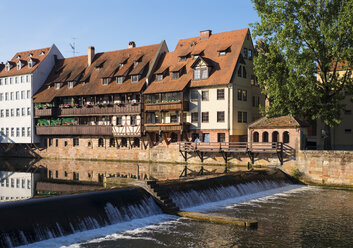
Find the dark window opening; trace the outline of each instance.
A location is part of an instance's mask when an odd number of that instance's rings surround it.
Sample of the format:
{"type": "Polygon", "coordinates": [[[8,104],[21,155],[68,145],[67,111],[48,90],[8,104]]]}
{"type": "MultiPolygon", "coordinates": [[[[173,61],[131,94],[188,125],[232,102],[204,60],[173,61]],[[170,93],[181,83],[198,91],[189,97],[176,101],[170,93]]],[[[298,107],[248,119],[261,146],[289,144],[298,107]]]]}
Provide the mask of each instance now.
{"type": "Polygon", "coordinates": [[[258,132],[254,132],[253,137],[253,142],[259,142],[259,133],[258,132]]]}
{"type": "Polygon", "coordinates": [[[217,136],[217,141],[220,142],[225,142],[225,133],[218,133],[217,136]]]}

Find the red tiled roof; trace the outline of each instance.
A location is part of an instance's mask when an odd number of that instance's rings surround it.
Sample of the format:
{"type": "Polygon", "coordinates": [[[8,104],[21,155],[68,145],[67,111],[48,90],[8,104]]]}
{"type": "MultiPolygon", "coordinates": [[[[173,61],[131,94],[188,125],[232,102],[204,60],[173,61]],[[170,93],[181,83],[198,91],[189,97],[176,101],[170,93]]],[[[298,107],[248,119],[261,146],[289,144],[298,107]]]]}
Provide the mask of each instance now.
{"type": "Polygon", "coordinates": [[[44,48],[40,49],[21,52],[16,53],[14,57],[9,62],[14,65],[13,66],[9,71],[4,70],[6,69],[1,70],[1,65],[0,68],[0,77],[4,77],[9,76],[27,74],[32,73],[44,59],[47,55],[50,49],[50,47],[47,48],[44,48]],[[19,59],[23,62],[23,65],[21,69],[17,70],[16,64],[19,59]],[[28,67],[28,63],[27,63],[30,58],[35,62],[34,66],[30,68],[28,67]],[[45,54],[41,55],[40,55],[43,51],[44,53],[45,54]],[[32,53],[32,57],[28,56],[32,53]]]}
{"type": "Polygon", "coordinates": [[[179,40],[179,41],[174,52],[169,52],[156,72],[157,73],[161,73],[170,67],[172,71],[176,68],[180,68],[185,65],[185,72],[178,80],[171,80],[171,75],[166,75],[162,81],[153,81],[144,92],[148,94],[163,92],[181,91],[188,85],[191,87],[199,87],[217,85],[222,85],[230,83],[234,71],[241,52],[242,46],[250,29],[249,28],[215,34],[213,34],[207,39],[201,39],[197,37],[179,40]],[[185,56],[189,54],[198,54],[202,52],[202,58],[207,64],[212,65],[212,70],[208,79],[204,80],[193,80],[193,70],[191,67],[195,61],[192,57],[187,58],[185,62],[180,62],[180,56],[185,56]],[[224,50],[229,48],[225,56],[219,56],[219,50],[224,50]]]}
{"type": "Polygon", "coordinates": [[[129,93],[140,92],[145,84],[147,70],[142,70],[144,66],[149,66],[152,62],[160,44],[131,48],[127,49],[101,53],[97,53],[94,57],[92,64],[88,67],[88,60],[87,55],[83,56],[60,60],[55,66],[43,87],[34,95],[34,102],[50,102],[56,97],[92,95],[123,93],[129,93]],[[144,71],[137,83],[131,83],[130,68],[134,70],[144,71]],[[122,84],[117,84],[114,77],[120,75],[124,75],[128,75],[122,84]],[[78,83],[71,89],[68,88],[67,82],[76,80],[75,79],[86,84],[78,83]],[[113,78],[112,82],[105,86],[102,85],[102,78],[113,78]],[[54,84],[57,81],[65,84],[59,89],[55,89],[54,84]],[[135,68],[133,69],[134,61],[141,60],[135,68]],[[120,67],[120,64],[127,61],[123,67],[120,67]]]}
{"type": "Polygon", "coordinates": [[[264,117],[252,123],[247,126],[251,129],[262,128],[267,128],[292,127],[296,128],[297,127],[305,127],[310,126],[305,122],[300,120],[292,116],[279,116],[281,117],[276,117],[270,118],[264,117]]]}

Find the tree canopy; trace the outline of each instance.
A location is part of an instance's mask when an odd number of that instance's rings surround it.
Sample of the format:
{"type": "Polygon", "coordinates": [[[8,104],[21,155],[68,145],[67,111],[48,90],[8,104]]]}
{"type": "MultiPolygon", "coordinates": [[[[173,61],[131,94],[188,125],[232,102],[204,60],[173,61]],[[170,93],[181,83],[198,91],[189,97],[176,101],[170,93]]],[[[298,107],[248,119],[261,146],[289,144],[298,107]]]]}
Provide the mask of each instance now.
{"type": "MultiPolygon", "coordinates": [[[[255,37],[263,39],[257,43],[258,55],[254,60],[256,74],[260,85],[270,101],[270,106],[263,109],[264,114],[271,116],[290,114],[297,117],[308,117],[314,120],[319,119],[325,123],[325,129],[329,136],[330,128],[340,123],[341,119],[341,111],[344,107],[342,101],[348,94],[353,92],[352,72],[353,60],[353,0],[252,0],[261,21],[252,25],[255,37]]],[[[325,141],[326,147],[330,146],[328,137],[325,141]]]]}

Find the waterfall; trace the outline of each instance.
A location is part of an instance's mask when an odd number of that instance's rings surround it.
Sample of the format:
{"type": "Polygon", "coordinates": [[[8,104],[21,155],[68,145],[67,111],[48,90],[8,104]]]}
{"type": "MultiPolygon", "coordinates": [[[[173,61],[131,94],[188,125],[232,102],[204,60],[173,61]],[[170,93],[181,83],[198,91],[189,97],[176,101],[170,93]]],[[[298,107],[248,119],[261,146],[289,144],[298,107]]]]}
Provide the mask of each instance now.
{"type": "Polygon", "coordinates": [[[146,217],[162,213],[161,209],[156,205],[153,199],[142,190],[133,189],[121,190],[92,193],[61,197],[55,197],[44,199],[36,199],[23,202],[17,202],[2,204],[0,206],[0,247],[12,247],[31,243],[75,233],[123,222],[146,217]]]}
{"type": "Polygon", "coordinates": [[[281,181],[267,180],[262,180],[260,181],[255,181],[233,185],[227,186],[219,186],[213,187],[211,186],[205,189],[201,190],[197,190],[175,191],[170,193],[170,196],[179,208],[184,209],[188,208],[202,205],[208,203],[221,201],[232,198],[235,198],[256,193],[289,185],[288,182],[280,180],[281,181]]]}

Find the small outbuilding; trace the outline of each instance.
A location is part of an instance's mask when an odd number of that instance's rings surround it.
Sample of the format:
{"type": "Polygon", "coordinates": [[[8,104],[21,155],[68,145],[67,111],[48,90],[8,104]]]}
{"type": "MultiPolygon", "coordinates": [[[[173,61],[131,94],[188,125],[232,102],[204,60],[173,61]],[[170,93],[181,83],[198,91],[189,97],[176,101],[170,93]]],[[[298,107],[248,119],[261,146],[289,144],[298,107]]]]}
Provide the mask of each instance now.
{"type": "Polygon", "coordinates": [[[271,118],[263,117],[252,123],[248,127],[248,142],[254,142],[252,143],[263,142],[267,143],[274,142],[282,142],[287,145],[294,149],[303,149],[305,148],[307,132],[307,128],[309,125],[305,122],[298,119],[292,116],[281,116],[271,118]]]}

